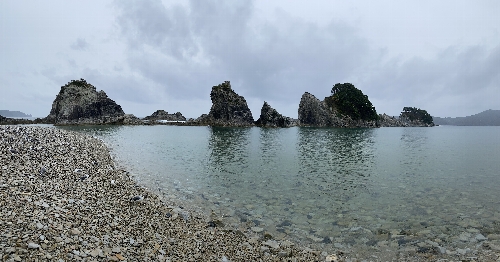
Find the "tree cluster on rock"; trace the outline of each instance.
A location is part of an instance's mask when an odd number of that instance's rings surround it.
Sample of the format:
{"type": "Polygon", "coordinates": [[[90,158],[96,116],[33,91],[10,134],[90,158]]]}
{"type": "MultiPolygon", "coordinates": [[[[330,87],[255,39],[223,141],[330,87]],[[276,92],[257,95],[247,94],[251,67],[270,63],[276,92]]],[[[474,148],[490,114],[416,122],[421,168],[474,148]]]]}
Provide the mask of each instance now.
{"type": "Polygon", "coordinates": [[[347,116],[354,120],[359,120],[370,121],[377,120],[378,116],[376,111],[372,104],[369,100],[367,95],[364,95],[362,91],[356,88],[352,83],[346,83],[342,84],[338,83],[333,86],[331,92],[332,96],[325,98],[325,101],[329,107],[333,110],[337,110],[339,114],[347,116]]]}
{"type": "Polygon", "coordinates": [[[349,127],[376,127],[376,121],[378,117],[374,108],[366,95],[349,83],[337,84],[332,88],[332,95],[321,101],[311,94],[306,92],[302,97],[299,106],[298,113],[300,125],[305,126],[310,126],[349,127]]]}
{"type": "Polygon", "coordinates": [[[411,121],[421,122],[428,125],[434,125],[432,116],[425,110],[419,109],[421,108],[409,107],[404,107],[402,113],[401,111],[400,118],[403,119],[407,119],[411,121]]]}

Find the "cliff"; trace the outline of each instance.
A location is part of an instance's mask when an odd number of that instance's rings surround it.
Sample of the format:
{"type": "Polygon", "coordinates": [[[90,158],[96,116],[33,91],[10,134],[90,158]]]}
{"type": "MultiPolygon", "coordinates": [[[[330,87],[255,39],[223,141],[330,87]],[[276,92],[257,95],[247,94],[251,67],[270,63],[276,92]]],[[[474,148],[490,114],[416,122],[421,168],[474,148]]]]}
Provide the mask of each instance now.
{"type": "Polygon", "coordinates": [[[74,80],[63,86],[62,86],[52,105],[52,108],[49,115],[45,118],[45,122],[53,123],[56,125],[94,124],[123,124],[125,120],[129,125],[137,120],[131,115],[126,116],[120,105],[116,104],[113,100],[109,98],[103,90],[97,92],[95,87],[84,80],[84,79],[74,80]]]}
{"type": "Polygon", "coordinates": [[[288,117],[286,117],[278,113],[277,110],[274,109],[266,102],[265,101],[262,107],[260,117],[255,123],[255,125],[263,127],[288,127],[295,126],[296,122],[292,119],[288,117]]]}
{"type": "Polygon", "coordinates": [[[225,81],[224,83],[213,87],[210,95],[212,103],[211,109],[208,115],[202,115],[196,120],[196,123],[201,125],[222,126],[250,126],[254,125],[254,120],[251,112],[244,97],[237,95],[232,89],[229,81],[225,81]]]}

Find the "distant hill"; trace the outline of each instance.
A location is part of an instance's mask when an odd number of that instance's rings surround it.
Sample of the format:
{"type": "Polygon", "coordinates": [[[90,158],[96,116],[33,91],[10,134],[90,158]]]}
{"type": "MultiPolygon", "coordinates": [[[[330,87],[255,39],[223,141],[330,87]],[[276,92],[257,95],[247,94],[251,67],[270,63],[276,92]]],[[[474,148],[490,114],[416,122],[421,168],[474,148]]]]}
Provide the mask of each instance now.
{"type": "Polygon", "coordinates": [[[500,126],[500,110],[492,110],[490,109],[477,114],[471,116],[451,118],[449,117],[444,118],[438,117],[433,117],[434,123],[437,125],[445,125],[468,126],[500,126]]]}
{"type": "Polygon", "coordinates": [[[23,113],[23,112],[18,111],[0,110],[0,115],[6,117],[32,117],[32,115],[23,113]]]}

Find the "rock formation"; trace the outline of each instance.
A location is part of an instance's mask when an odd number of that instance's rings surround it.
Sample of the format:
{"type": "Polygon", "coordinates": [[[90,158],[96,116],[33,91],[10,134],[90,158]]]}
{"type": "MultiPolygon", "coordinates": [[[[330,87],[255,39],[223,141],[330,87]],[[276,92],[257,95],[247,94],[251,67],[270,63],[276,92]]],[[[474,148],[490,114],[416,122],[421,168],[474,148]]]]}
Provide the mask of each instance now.
{"type": "Polygon", "coordinates": [[[255,123],[257,126],[266,127],[288,127],[296,125],[296,122],[292,119],[288,117],[286,117],[280,114],[274,109],[266,102],[265,101],[262,107],[260,117],[255,123]]]}
{"type": "Polygon", "coordinates": [[[300,102],[298,111],[299,125],[304,126],[327,127],[376,127],[376,121],[372,121],[354,120],[349,116],[342,115],[337,111],[333,108],[328,106],[326,102],[318,99],[313,95],[307,92],[303,94],[300,102]]]}
{"type": "Polygon", "coordinates": [[[53,103],[50,113],[45,119],[46,122],[53,123],[57,125],[90,124],[118,124],[123,123],[125,114],[121,107],[108,97],[104,91],[97,92],[95,87],[84,80],[84,79],[73,80],[64,86],[62,86],[60,91],[53,103]]]}
{"type": "Polygon", "coordinates": [[[186,121],[186,118],[179,112],[178,112],[174,114],[170,114],[167,112],[163,110],[157,110],[151,115],[144,118],[144,119],[149,120],[158,120],[177,121],[186,121]]]}
{"type": "Polygon", "coordinates": [[[225,81],[224,83],[213,87],[210,95],[212,102],[212,106],[208,115],[202,115],[195,121],[201,125],[224,126],[250,126],[254,125],[254,120],[251,112],[244,97],[237,95],[232,89],[229,81],[225,81]]]}
{"type": "Polygon", "coordinates": [[[299,105],[298,113],[298,117],[300,125],[311,126],[316,126],[320,127],[327,126],[332,126],[334,122],[334,116],[330,113],[326,104],[318,99],[313,95],[307,92],[302,95],[299,105]]]}
{"type": "Polygon", "coordinates": [[[418,119],[414,119],[412,120],[407,117],[406,118],[403,114],[398,117],[390,116],[384,113],[385,114],[379,114],[379,118],[377,122],[377,125],[381,127],[430,127],[434,126],[434,123],[429,124],[422,121],[418,119]]]}

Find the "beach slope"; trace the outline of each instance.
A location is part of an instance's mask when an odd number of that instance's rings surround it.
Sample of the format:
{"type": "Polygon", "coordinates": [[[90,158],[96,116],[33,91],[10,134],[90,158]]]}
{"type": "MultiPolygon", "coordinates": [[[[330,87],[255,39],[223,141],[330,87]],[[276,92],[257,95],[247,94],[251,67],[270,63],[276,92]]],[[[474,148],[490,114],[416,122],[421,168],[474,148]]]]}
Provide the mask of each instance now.
{"type": "Polygon", "coordinates": [[[0,126],[0,215],[0,260],[5,261],[312,261],[325,260],[325,254],[306,249],[300,249],[289,242],[281,242],[250,235],[246,232],[220,228],[218,223],[179,207],[170,206],[157,195],[136,184],[126,171],[116,167],[105,144],[98,139],[74,132],[53,128],[29,126],[0,126]]]}

